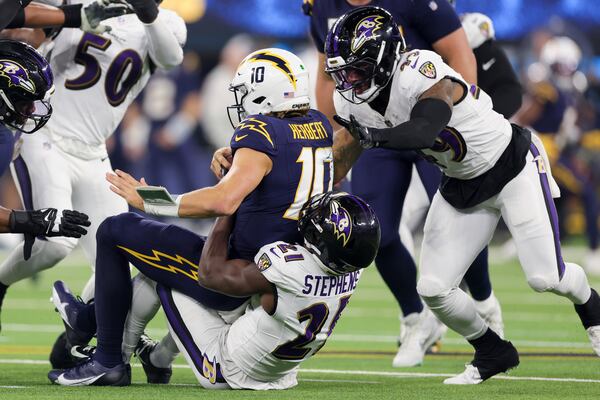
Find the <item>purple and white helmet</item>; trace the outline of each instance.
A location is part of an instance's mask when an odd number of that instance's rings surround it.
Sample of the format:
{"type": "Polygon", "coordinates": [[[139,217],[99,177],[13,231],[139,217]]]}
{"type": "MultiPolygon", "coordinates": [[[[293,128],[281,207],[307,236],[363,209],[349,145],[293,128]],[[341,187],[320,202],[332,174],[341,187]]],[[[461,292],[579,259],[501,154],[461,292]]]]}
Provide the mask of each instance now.
{"type": "Polygon", "coordinates": [[[22,42],[11,40],[0,40],[0,123],[25,133],[32,133],[41,128],[48,120],[52,113],[52,108],[49,102],[50,97],[54,91],[53,76],[50,66],[46,59],[32,47],[22,42]]]}

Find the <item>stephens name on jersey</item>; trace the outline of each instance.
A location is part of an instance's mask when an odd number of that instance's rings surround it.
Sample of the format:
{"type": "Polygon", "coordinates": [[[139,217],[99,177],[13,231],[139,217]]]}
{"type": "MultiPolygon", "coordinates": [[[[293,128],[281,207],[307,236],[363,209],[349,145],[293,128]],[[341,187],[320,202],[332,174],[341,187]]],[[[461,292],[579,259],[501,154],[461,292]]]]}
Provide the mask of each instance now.
{"type": "Polygon", "coordinates": [[[270,388],[284,389],[297,384],[296,376],[298,365],[318,352],[324,345],[334,328],[356,287],[362,270],[342,275],[329,274],[327,269],[317,257],[304,247],[279,241],[262,247],[256,256],[254,261],[265,278],[271,282],[276,289],[276,309],[271,316],[261,307],[250,310],[233,323],[223,346],[226,350],[224,359],[233,362],[221,362],[221,369],[228,383],[234,388],[263,388],[266,382],[270,382],[270,388]],[[312,279],[327,282],[328,286],[334,288],[345,284],[345,290],[335,290],[327,289],[325,294],[323,283],[318,291],[308,289],[307,283],[312,279]]]}
{"type": "Polygon", "coordinates": [[[242,203],[237,211],[235,224],[231,235],[230,246],[230,257],[252,260],[260,248],[266,244],[279,240],[290,242],[299,242],[301,238],[297,230],[297,221],[301,207],[310,197],[332,189],[333,169],[333,157],[332,153],[333,133],[331,125],[323,114],[315,110],[309,110],[305,116],[280,118],[259,114],[249,116],[238,125],[231,139],[231,146],[233,153],[242,148],[247,148],[264,153],[274,162],[271,171],[242,203]]]}

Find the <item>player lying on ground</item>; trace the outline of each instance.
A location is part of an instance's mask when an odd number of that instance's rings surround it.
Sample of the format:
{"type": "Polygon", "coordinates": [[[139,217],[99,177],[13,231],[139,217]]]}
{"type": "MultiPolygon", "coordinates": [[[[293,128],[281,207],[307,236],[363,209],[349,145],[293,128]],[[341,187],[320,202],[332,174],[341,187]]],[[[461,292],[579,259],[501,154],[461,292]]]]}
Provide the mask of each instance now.
{"type": "MultiPolygon", "coordinates": [[[[198,283],[203,287],[235,297],[257,296],[241,307],[247,310],[237,319],[231,321],[231,313],[222,313],[170,288],[171,280],[158,281],[158,291],[171,332],[203,387],[214,389],[284,389],[296,386],[297,365],[313,355],[325,344],[356,287],[362,270],[371,264],[376,254],[380,237],[379,223],[372,209],[357,196],[331,192],[313,197],[301,210],[297,228],[303,237],[303,244],[278,241],[261,247],[252,264],[245,260],[228,260],[228,244],[234,217],[219,217],[203,248],[198,271],[198,283]]],[[[122,361],[120,347],[107,346],[105,342],[107,331],[99,318],[97,351],[91,359],[69,370],[52,370],[48,375],[51,382],[63,385],[129,385],[131,380],[130,366],[122,361]],[[111,350],[120,363],[112,368],[104,367],[101,362],[111,350]]],[[[113,275],[111,295],[122,299],[117,308],[114,299],[103,296],[96,297],[96,307],[110,317],[126,315],[129,309],[131,280],[125,264],[119,274],[113,275]]],[[[117,272],[110,265],[98,264],[97,275],[117,272]]],[[[65,287],[59,280],[54,287],[65,287]]],[[[64,296],[68,304],[73,296],[64,296]]]]}
{"type": "MultiPolygon", "coordinates": [[[[49,63],[33,47],[20,42],[9,40],[0,40],[0,124],[15,131],[17,135],[34,132],[44,125],[52,115],[52,109],[48,101],[54,90],[53,77],[49,63]]],[[[90,226],[87,215],[71,210],[63,210],[60,222],[57,221],[58,211],[55,207],[36,210],[12,210],[0,207],[0,233],[24,233],[25,239],[22,256],[27,260],[31,255],[31,251],[36,237],[44,237],[63,236],[79,238],[87,232],[83,227],[90,226]]],[[[4,173],[12,159],[14,141],[12,132],[1,132],[6,136],[0,145],[0,176],[4,173]]],[[[0,306],[6,288],[0,285],[0,306]]]]}
{"type": "MultiPolygon", "coordinates": [[[[324,114],[309,108],[308,72],[301,60],[290,52],[278,49],[263,49],[250,54],[239,66],[231,85],[237,103],[230,108],[243,119],[232,134],[233,162],[227,175],[216,185],[180,195],[174,204],[163,206],[144,204],[135,188],[144,184],[119,171],[108,176],[114,191],[126,198],[130,205],[158,215],[203,218],[237,213],[231,239],[230,257],[251,261],[262,246],[280,240],[292,243],[301,241],[296,225],[301,206],[312,196],[331,189],[333,169],[331,151],[333,132],[324,114]]],[[[110,264],[125,273],[129,261],[152,280],[171,279],[171,287],[210,307],[228,311],[236,309],[247,300],[198,289],[196,268],[205,239],[187,230],[127,213],[105,220],[96,234],[98,246],[96,265],[110,264]]],[[[159,303],[154,290],[146,286],[144,294],[135,294],[131,312],[128,319],[124,345],[126,360],[131,355],[146,324],[157,311],[159,303]]],[[[149,356],[155,366],[167,370],[177,352],[174,343],[165,342],[165,346],[157,346],[149,356]],[[172,343],[175,352],[168,351],[172,343]]],[[[88,312],[79,312],[88,341],[96,330],[96,315],[100,319],[100,311],[88,306],[88,312]]],[[[112,287],[112,274],[96,275],[96,286],[112,287]]],[[[123,320],[111,316],[108,322],[97,321],[102,327],[124,324],[123,320]]],[[[120,326],[114,338],[119,347],[122,339],[120,326]]],[[[113,364],[114,360],[103,360],[104,365],[113,364]]],[[[162,382],[168,381],[166,370],[162,382]]]]}
{"type": "MultiPolygon", "coordinates": [[[[511,343],[500,338],[477,313],[472,300],[458,285],[473,259],[490,240],[501,215],[515,240],[520,261],[529,285],[538,292],[553,292],[572,301],[595,351],[600,355],[600,296],[590,287],[582,267],[562,260],[553,195],[557,195],[545,152],[540,140],[528,131],[509,122],[493,110],[489,96],[474,85],[469,85],[434,52],[419,50],[406,52],[401,34],[395,22],[374,36],[370,30],[358,29],[365,15],[351,11],[337,20],[330,31],[326,42],[327,70],[336,82],[335,104],[339,122],[351,133],[343,131],[334,139],[349,155],[346,164],[336,163],[336,173],[345,173],[364,148],[416,149],[428,160],[438,165],[444,173],[440,189],[435,196],[425,223],[418,291],[433,312],[448,326],[466,338],[475,347],[475,357],[463,373],[444,382],[451,384],[475,384],[518,365],[518,353],[511,343]]],[[[386,24],[393,19],[383,8],[365,8],[370,17],[386,24]]]]}

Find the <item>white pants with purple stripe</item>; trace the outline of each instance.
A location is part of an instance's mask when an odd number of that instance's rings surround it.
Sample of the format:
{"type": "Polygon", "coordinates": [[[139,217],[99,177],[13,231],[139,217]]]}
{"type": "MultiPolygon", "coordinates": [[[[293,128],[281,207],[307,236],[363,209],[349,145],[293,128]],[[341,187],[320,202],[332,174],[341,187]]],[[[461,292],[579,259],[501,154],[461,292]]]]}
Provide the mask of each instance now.
{"type": "Polygon", "coordinates": [[[530,286],[538,292],[550,291],[567,297],[577,304],[582,304],[590,298],[590,288],[582,269],[576,264],[564,263],[561,255],[557,216],[550,188],[553,182],[549,170],[543,160],[544,148],[532,145],[523,170],[504,187],[500,193],[475,207],[464,210],[455,209],[437,192],[434,198],[425,224],[420,266],[420,275],[417,288],[419,293],[439,319],[469,340],[482,336],[487,327],[475,310],[471,300],[458,287],[465,273],[477,255],[490,241],[499,220],[502,217],[516,243],[520,263],[530,286]]]}

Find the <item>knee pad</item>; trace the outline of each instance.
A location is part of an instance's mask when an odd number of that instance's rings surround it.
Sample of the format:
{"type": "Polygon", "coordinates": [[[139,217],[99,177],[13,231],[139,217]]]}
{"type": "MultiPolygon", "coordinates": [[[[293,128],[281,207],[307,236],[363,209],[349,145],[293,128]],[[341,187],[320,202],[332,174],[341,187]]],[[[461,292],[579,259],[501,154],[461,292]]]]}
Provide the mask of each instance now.
{"type": "Polygon", "coordinates": [[[542,275],[536,275],[527,277],[527,281],[529,285],[534,291],[539,292],[544,292],[552,290],[559,284],[558,274],[555,271],[554,273],[542,275]]]}
{"type": "Polygon", "coordinates": [[[452,287],[451,285],[445,283],[438,278],[434,276],[421,276],[417,283],[417,292],[425,301],[427,303],[433,299],[443,297],[448,294],[452,287]]]}

